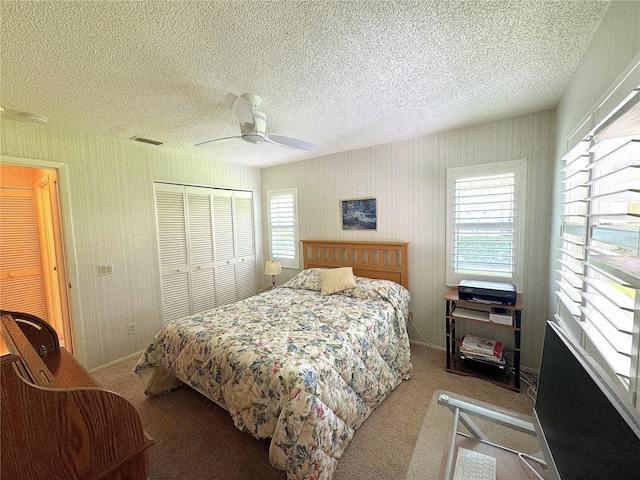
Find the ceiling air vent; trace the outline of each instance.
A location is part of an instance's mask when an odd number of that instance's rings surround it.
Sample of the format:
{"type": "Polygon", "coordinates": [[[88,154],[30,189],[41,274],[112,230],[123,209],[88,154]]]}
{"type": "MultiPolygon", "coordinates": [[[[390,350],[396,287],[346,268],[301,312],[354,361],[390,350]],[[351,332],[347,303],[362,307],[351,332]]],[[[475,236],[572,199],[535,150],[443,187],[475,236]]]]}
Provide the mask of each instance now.
{"type": "Polygon", "coordinates": [[[137,136],[133,136],[135,137],[131,137],[131,140],[156,146],[159,146],[163,144],[163,142],[161,142],[137,136]]]}

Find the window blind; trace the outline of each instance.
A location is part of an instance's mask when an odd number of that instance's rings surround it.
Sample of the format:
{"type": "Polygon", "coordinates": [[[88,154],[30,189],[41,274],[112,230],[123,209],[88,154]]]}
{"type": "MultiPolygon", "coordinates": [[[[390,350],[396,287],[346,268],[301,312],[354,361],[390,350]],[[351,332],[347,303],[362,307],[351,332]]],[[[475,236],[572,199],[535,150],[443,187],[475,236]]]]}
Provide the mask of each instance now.
{"type": "Polygon", "coordinates": [[[297,216],[297,193],[296,189],[287,189],[267,192],[267,196],[269,211],[268,215],[269,225],[270,257],[275,260],[280,260],[282,267],[299,268],[298,253],[297,216]]]}
{"type": "Polygon", "coordinates": [[[559,304],[557,319],[571,330],[572,320],[584,334],[584,342],[588,350],[630,393],[631,401],[636,403],[638,368],[638,333],[640,322],[640,93],[628,100],[564,157],[563,204],[564,208],[560,255],[557,279],[559,304]]]}
{"type": "Polygon", "coordinates": [[[448,243],[452,249],[448,263],[450,267],[449,283],[454,284],[465,278],[486,279],[496,281],[507,281],[518,284],[522,231],[520,218],[522,214],[521,169],[521,162],[508,162],[492,165],[460,169],[451,169],[449,173],[450,203],[450,239],[448,243]]]}
{"type": "Polygon", "coordinates": [[[560,302],[563,317],[577,319],[580,315],[581,293],[583,286],[582,282],[585,257],[587,209],[588,179],[589,141],[581,141],[563,157],[563,175],[561,196],[563,204],[561,234],[559,250],[559,261],[560,265],[556,282],[556,294],[560,302]]]}
{"type": "Polygon", "coordinates": [[[581,312],[585,332],[609,366],[627,388],[631,388],[632,362],[637,353],[633,347],[634,315],[639,315],[636,311],[638,290],[640,286],[640,121],[634,128],[626,129],[629,119],[640,120],[640,105],[637,94],[633,107],[595,131],[589,151],[588,211],[587,216],[589,230],[582,305],[581,312]],[[636,135],[627,135],[635,130],[636,135]]]}

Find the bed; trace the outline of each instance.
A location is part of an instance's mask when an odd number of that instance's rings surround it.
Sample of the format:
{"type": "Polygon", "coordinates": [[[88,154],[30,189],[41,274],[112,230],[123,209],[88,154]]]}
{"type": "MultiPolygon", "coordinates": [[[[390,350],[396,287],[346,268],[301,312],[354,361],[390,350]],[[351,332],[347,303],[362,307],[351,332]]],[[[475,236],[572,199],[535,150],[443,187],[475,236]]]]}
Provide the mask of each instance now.
{"type": "Polygon", "coordinates": [[[231,413],[236,427],[259,438],[271,438],[269,453],[271,465],[286,471],[288,479],[331,479],[336,464],[356,430],[397,385],[410,377],[412,367],[406,325],[409,308],[409,294],[407,288],[407,243],[303,241],[304,270],[283,285],[245,300],[170,322],[156,335],[134,369],[146,383],[145,394],[154,395],[168,392],[186,383],[231,413]]]}

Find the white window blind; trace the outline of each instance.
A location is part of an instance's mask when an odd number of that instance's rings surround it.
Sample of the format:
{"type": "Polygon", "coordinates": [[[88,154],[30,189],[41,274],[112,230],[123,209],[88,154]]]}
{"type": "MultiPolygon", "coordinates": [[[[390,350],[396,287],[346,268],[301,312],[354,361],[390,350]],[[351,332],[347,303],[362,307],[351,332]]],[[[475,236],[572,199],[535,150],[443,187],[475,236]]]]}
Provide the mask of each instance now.
{"type": "Polygon", "coordinates": [[[583,286],[583,268],[586,252],[585,246],[586,238],[587,205],[588,157],[589,141],[584,141],[579,143],[563,157],[564,165],[562,170],[564,177],[561,188],[563,206],[562,217],[562,229],[558,255],[560,265],[559,274],[556,280],[556,293],[560,302],[561,309],[567,316],[576,318],[580,316],[581,293],[583,286]]]}
{"type": "Polygon", "coordinates": [[[288,189],[284,190],[272,191],[267,192],[268,214],[268,227],[270,254],[270,258],[281,262],[282,267],[295,268],[299,268],[299,254],[297,224],[297,189],[288,189]]]}
{"type": "Polygon", "coordinates": [[[448,229],[447,284],[456,285],[463,279],[472,279],[514,283],[521,289],[520,271],[523,233],[523,223],[525,188],[523,179],[526,168],[525,160],[512,161],[479,166],[448,169],[448,229]]]}
{"type": "Polygon", "coordinates": [[[589,173],[587,205],[587,222],[588,228],[587,253],[582,304],[581,308],[583,327],[590,340],[607,363],[628,389],[631,385],[632,359],[638,353],[633,351],[634,312],[638,303],[636,297],[640,288],[640,265],[638,261],[640,245],[640,106],[636,98],[634,108],[595,131],[589,153],[589,173]],[[628,118],[636,121],[635,128],[627,129],[628,118]],[[635,131],[636,135],[627,135],[631,131],[635,131]]]}
{"type": "Polygon", "coordinates": [[[640,93],[627,100],[564,157],[564,212],[560,258],[557,266],[559,307],[556,319],[570,329],[573,324],[579,326],[584,333],[583,342],[587,349],[630,393],[630,400],[636,404],[638,368],[638,334],[640,324],[640,93]]]}

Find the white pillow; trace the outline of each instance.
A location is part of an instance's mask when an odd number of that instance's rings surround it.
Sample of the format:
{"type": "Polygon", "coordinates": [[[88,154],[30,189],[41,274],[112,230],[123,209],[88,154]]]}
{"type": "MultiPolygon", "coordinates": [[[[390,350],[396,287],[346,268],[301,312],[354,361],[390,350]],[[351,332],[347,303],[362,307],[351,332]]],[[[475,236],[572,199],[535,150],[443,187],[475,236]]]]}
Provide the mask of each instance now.
{"type": "Polygon", "coordinates": [[[321,295],[328,295],[347,289],[355,287],[356,285],[352,267],[339,267],[341,268],[336,268],[325,270],[320,273],[321,287],[321,295]]]}

